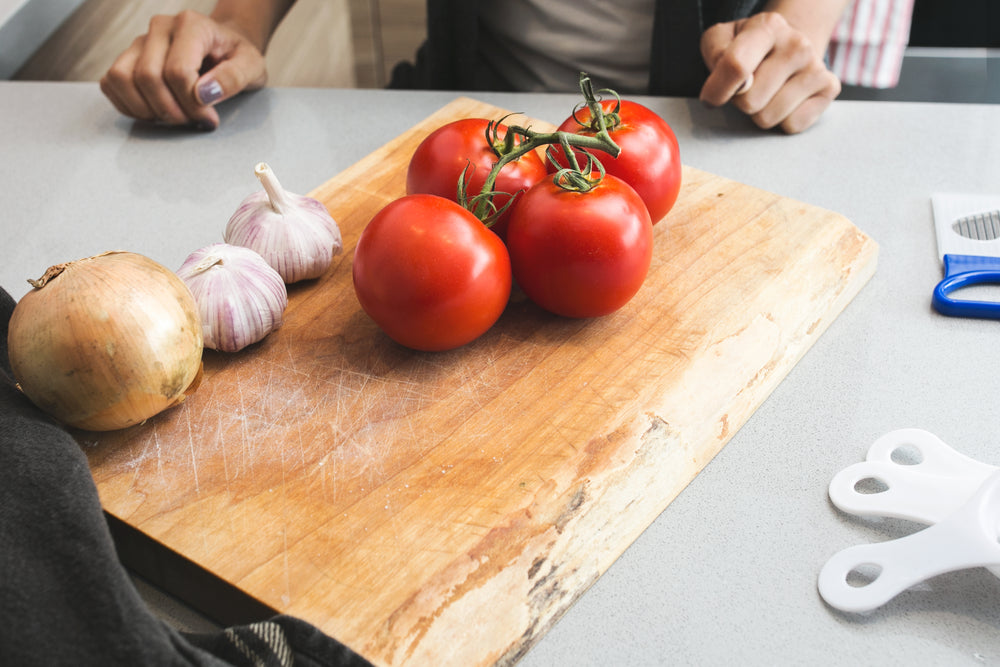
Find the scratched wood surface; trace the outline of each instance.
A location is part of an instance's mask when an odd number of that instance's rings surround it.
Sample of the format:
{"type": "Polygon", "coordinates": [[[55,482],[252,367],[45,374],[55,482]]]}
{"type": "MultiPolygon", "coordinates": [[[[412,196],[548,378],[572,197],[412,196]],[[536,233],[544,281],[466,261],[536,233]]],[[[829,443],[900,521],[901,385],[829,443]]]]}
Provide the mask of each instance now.
{"type": "Polygon", "coordinates": [[[359,234],[376,209],[403,193],[404,166],[420,138],[448,119],[464,116],[500,117],[501,110],[462,97],[314,191],[342,226],[346,249],[323,279],[292,289],[284,326],[259,345],[229,357],[207,351],[205,380],[188,402],[126,432],[81,435],[106,511],[274,609],[305,618],[381,665],[472,665],[514,662],[656,517],[735,433],[875,271],[877,244],[836,214],[685,166],[680,201],[655,230],[655,257],[646,285],[626,308],[606,318],[577,322],[548,316],[517,294],[494,330],[464,349],[438,354],[414,353],[389,342],[360,309],[351,286],[351,255],[359,234]]]}

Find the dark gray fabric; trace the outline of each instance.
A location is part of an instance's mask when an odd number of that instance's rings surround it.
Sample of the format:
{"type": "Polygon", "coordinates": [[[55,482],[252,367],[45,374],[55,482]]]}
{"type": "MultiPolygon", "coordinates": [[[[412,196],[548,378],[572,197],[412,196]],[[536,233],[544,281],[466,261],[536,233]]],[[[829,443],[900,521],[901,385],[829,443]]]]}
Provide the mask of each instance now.
{"type": "Polygon", "coordinates": [[[8,323],[16,302],[0,288],[0,665],[53,667],[194,665],[208,667],[227,665],[277,667],[293,664],[311,666],[369,665],[350,650],[301,620],[280,615],[263,626],[240,626],[212,636],[185,637],[158,619],[146,606],[117,557],[85,456],[70,434],[36,408],[16,388],[10,368],[7,346],[8,323]],[[286,651],[271,650],[271,646],[286,646],[286,651]]]}
{"type": "MultiPolygon", "coordinates": [[[[453,90],[505,90],[505,85],[500,79],[477,76],[485,70],[477,64],[478,18],[479,2],[489,0],[427,0],[428,38],[420,48],[413,62],[403,62],[396,65],[389,84],[389,88],[453,90]]],[[[675,96],[697,96],[708,73],[700,55],[700,38],[705,29],[717,23],[746,17],[761,10],[765,0],[657,0],[651,51],[649,92],[654,95],[675,96]]]]}
{"type": "Polygon", "coordinates": [[[765,0],[658,0],[654,20],[654,35],[651,49],[649,93],[655,95],[697,97],[709,71],[701,56],[700,37],[705,30],[715,24],[745,18],[761,10],[765,0]]]}

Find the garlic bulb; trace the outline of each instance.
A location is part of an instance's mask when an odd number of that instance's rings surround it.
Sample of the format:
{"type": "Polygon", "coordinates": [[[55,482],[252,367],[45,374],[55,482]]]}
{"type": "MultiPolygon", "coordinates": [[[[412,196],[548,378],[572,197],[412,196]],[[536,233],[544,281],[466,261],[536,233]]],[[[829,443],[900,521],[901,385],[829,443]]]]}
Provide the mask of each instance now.
{"type": "Polygon", "coordinates": [[[261,255],[281,276],[286,284],[321,276],[331,264],[332,258],[342,250],[342,238],[339,228],[322,203],[314,199],[285,191],[268,165],[262,162],[256,165],[255,173],[265,189],[246,197],[228,222],[224,236],[225,243],[248,247],[261,255]]]}
{"type": "Polygon", "coordinates": [[[220,243],[197,250],[184,261],[177,274],[190,289],[198,305],[205,347],[227,352],[234,352],[259,341],[281,325],[283,313],[287,304],[287,291],[281,276],[256,252],[248,248],[220,243]]]}
{"type": "Polygon", "coordinates": [[[127,252],[112,252],[51,267],[39,281],[30,281],[35,288],[19,300],[10,320],[8,335],[9,356],[13,374],[24,394],[36,405],[69,426],[96,431],[114,430],[136,424],[184,400],[197,386],[201,376],[202,338],[197,306],[188,288],[173,272],[145,256],[127,252]]]}

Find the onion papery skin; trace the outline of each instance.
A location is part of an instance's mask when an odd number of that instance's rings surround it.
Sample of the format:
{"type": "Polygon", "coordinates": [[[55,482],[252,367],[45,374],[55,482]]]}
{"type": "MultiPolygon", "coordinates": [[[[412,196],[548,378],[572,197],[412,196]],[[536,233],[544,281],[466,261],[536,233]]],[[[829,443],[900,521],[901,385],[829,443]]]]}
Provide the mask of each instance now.
{"type": "Polygon", "coordinates": [[[282,324],[283,314],[287,304],[287,290],[281,275],[256,252],[246,247],[219,243],[192,252],[176,273],[190,289],[198,305],[205,347],[224,352],[236,352],[261,340],[282,324]]]}
{"type": "Polygon", "coordinates": [[[24,394],[40,408],[70,427],[94,431],[116,430],[137,424],[184,400],[200,380],[203,340],[196,302],[187,287],[173,272],[145,256],[128,252],[112,252],[54,267],[45,275],[62,270],[24,296],[14,309],[8,331],[9,358],[14,376],[24,394]]]}

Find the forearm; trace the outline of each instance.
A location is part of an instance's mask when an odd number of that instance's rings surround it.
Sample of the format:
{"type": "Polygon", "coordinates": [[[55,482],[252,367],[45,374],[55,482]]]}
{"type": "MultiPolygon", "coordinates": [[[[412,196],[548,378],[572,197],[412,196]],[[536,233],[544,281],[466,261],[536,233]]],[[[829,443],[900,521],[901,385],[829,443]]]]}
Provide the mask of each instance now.
{"type": "Polygon", "coordinates": [[[273,33],[296,0],[219,0],[210,16],[215,20],[237,30],[248,38],[263,54],[273,33]]]}
{"type": "Polygon", "coordinates": [[[769,0],[765,6],[765,10],[781,14],[791,26],[805,34],[810,40],[819,57],[823,57],[825,53],[833,31],[841,17],[850,0],[769,0]]]}

